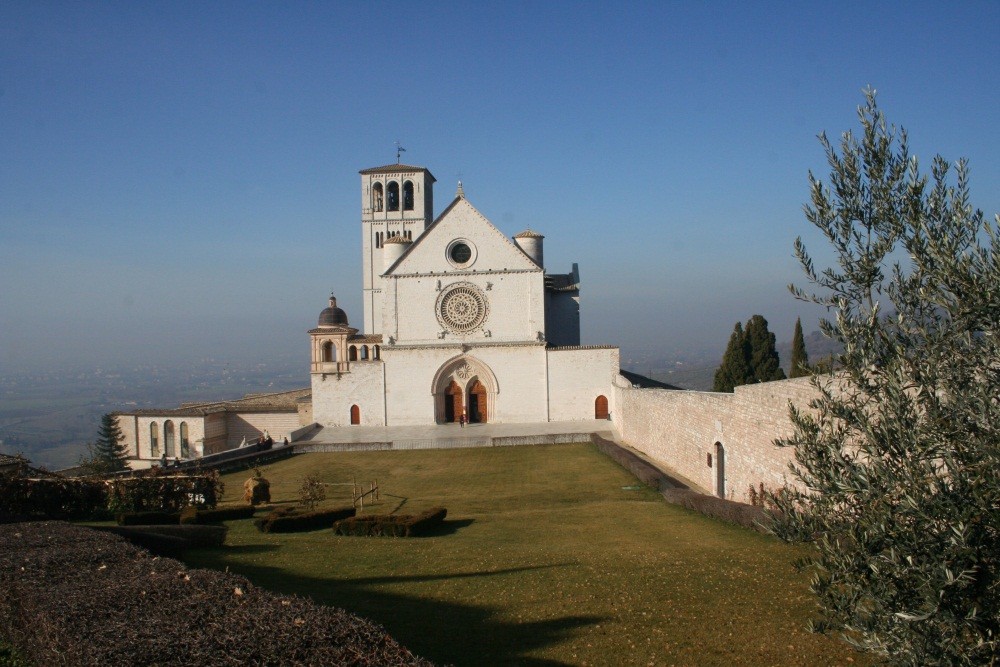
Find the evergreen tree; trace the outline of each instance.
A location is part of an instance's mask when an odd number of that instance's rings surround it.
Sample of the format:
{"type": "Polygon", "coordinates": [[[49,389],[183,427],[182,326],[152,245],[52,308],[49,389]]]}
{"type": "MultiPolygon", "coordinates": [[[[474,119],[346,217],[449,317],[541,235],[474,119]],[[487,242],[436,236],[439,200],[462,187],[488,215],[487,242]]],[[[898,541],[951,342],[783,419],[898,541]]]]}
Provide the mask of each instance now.
{"type": "Polygon", "coordinates": [[[746,384],[751,376],[748,365],[749,352],[745,335],[741,323],[737,322],[732,333],[721,363],[714,376],[713,391],[720,392],[732,392],[735,386],[746,384]]]}
{"type": "Polygon", "coordinates": [[[921,176],[916,158],[909,157],[906,132],[887,125],[872,90],[866,90],[866,104],[858,109],[862,135],[843,134],[838,151],[821,135],[831,170],[829,187],[810,174],[811,198],[805,216],[832,244],[836,266],[817,272],[800,238],[795,252],[816,294],[792,288],[796,296],[825,305],[835,313],[834,321],[821,321],[822,332],[843,345],[834,376],[813,376],[819,395],[808,410],[792,410],[795,435],[778,443],[795,449],[795,473],[804,488],[776,494],[775,530],[784,537],[802,536],[815,542],[815,555],[804,562],[814,570],[812,589],[818,596],[823,616],[818,627],[842,631],[847,639],[895,663],[910,665],[994,665],[1000,650],[1000,386],[1000,215],[993,224],[970,205],[967,166],[960,159],[951,178],[951,165],[938,155],[933,160],[931,177],[921,176]]]}
{"type": "Polygon", "coordinates": [[[787,379],[780,366],[779,356],[776,350],[776,336],[768,330],[768,323],[762,315],[753,315],[745,327],[745,336],[749,352],[748,362],[749,376],[747,383],[758,382],[764,382],[787,379]]]}
{"type": "Polygon", "coordinates": [[[128,449],[124,442],[124,436],[117,422],[117,418],[111,414],[104,414],[102,417],[97,439],[94,443],[88,446],[89,454],[82,464],[99,474],[119,471],[128,469],[128,449]]]}
{"type": "Polygon", "coordinates": [[[810,369],[808,356],[805,345],[800,319],[797,318],[792,341],[790,377],[795,378],[810,375],[810,369]]]}

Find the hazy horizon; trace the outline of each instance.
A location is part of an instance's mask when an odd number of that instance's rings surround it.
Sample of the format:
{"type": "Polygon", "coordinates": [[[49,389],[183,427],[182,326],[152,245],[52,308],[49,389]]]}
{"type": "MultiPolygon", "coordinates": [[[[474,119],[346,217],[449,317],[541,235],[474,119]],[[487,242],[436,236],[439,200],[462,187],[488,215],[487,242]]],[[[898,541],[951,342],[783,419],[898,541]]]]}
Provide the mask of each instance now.
{"type": "Polygon", "coordinates": [[[435,215],[449,204],[461,179],[470,202],[509,236],[529,227],[545,234],[546,269],[560,273],[580,264],[583,343],[620,345],[625,355],[648,351],[721,354],[734,323],[762,313],[779,341],[790,340],[796,316],[812,332],[821,311],[791,298],[785,285],[803,280],[792,254],[792,240],[801,234],[822,267],[829,253],[802,216],[809,169],[825,180],[828,170],[816,134],[856,130],[862,87],[873,86],[890,121],[906,128],[925,173],[933,154],[970,160],[973,204],[991,217],[1000,207],[1000,143],[992,111],[999,106],[1000,5],[989,2],[807,5],[717,3],[608,6],[565,4],[428,5],[272,4],[244,3],[82,4],[14,2],[0,5],[0,194],[0,372],[82,366],[191,363],[203,358],[302,359],[306,384],[307,334],[332,289],[355,326],[362,322],[359,169],[395,162],[395,140],[406,148],[402,162],[428,167],[436,177],[435,215]]]}

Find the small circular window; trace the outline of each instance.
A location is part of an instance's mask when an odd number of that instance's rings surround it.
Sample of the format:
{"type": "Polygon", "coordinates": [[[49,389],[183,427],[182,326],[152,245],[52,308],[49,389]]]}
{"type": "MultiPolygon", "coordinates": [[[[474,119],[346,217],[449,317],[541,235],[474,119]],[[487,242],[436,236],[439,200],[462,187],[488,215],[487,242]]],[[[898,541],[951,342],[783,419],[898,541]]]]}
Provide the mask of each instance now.
{"type": "Polygon", "coordinates": [[[467,267],[475,261],[476,257],[476,252],[474,247],[468,241],[462,240],[455,240],[447,247],[447,256],[449,261],[455,266],[461,268],[467,267]]]}

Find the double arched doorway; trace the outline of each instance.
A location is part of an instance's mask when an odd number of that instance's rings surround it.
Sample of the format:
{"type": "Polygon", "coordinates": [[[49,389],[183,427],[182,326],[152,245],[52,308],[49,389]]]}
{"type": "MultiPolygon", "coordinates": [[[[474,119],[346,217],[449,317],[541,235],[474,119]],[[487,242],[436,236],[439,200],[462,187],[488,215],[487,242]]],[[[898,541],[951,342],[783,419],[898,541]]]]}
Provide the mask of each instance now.
{"type": "Polygon", "coordinates": [[[435,410],[435,419],[437,423],[458,423],[464,414],[469,423],[487,423],[493,418],[495,398],[498,389],[495,376],[489,367],[476,358],[467,355],[463,355],[447,362],[441,367],[435,376],[432,388],[435,410]]]}

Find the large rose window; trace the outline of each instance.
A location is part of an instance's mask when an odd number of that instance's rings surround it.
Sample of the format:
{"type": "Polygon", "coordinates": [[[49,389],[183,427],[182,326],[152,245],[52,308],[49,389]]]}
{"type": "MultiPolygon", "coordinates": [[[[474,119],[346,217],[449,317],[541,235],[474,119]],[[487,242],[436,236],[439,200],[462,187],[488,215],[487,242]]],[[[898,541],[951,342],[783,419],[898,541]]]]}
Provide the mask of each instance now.
{"type": "Polygon", "coordinates": [[[470,283],[459,283],[448,287],[444,290],[438,300],[437,311],[438,320],[446,329],[454,333],[467,333],[476,329],[482,325],[488,315],[488,303],[486,297],[479,288],[470,283]]]}

